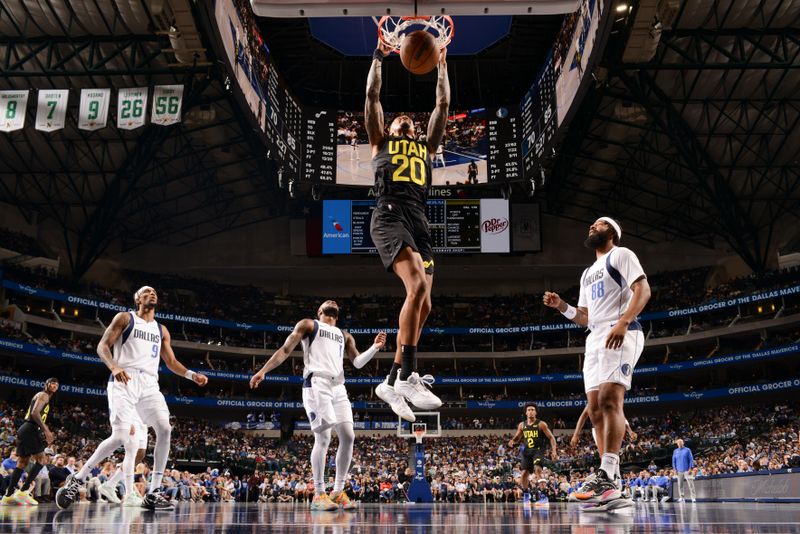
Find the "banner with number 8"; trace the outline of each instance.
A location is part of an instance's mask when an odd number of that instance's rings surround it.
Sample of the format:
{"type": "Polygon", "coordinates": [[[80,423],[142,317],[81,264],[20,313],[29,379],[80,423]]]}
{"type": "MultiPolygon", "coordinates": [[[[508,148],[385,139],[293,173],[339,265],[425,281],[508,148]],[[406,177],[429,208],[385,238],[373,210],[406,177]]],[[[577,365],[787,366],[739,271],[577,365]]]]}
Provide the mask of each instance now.
{"type": "Polygon", "coordinates": [[[128,88],[120,89],[118,93],[117,112],[117,125],[118,129],[131,130],[145,125],[145,112],[147,104],[148,92],[148,87],[141,87],[137,88],[128,88]]]}
{"type": "Polygon", "coordinates": [[[159,85],[154,87],[154,93],[151,120],[152,123],[167,126],[181,121],[180,116],[182,104],[183,89],[184,85],[159,85]]]}
{"type": "Polygon", "coordinates": [[[0,91],[0,131],[8,132],[20,129],[24,127],[26,108],[29,92],[27,89],[20,91],[0,91]]]}
{"type": "Polygon", "coordinates": [[[50,132],[64,128],[69,96],[69,90],[39,90],[35,128],[41,131],[50,132]]]}
{"type": "Polygon", "coordinates": [[[93,131],[106,127],[107,119],[110,101],[111,89],[82,89],[80,99],[78,129],[93,131]]]}

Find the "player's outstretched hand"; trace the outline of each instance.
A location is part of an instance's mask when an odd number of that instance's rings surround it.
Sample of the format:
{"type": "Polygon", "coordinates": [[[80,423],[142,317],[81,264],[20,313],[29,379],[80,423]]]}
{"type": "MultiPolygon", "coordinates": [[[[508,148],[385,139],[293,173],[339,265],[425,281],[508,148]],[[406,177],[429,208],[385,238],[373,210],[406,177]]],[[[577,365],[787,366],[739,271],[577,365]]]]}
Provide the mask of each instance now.
{"type": "Polygon", "coordinates": [[[201,386],[201,387],[206,385],[208,381],[208,377],[204,374],[195,372],[193,376],[193,381],[197,384],[201,386]]]}
{"type": "Polygon", "coordinates": [[[374,344],[378,349],[382,349],[386,343],[386,339],[387,337],[385,332],[382,331],[375,337],[374,344]]]}
{"type": "Polygon", "coordinates": [[[392,52],[393,48],[379,39],[377,45],[378,51],[379,49],[384,56],[384,57],[389,55],[392,52]]]}
{"type": "Polygon", "coordinates": [[[111,368],[111,373],[115,380],[121,382],[126,385],[130,381],[130,377],[125,370],[118,367],[111,368]]]}
{"type": "Polygon", "coordinates": [[[571,448],[575,448],[577,445],[579,440],[579,436],[576,434],[577,435],[573,435],[570,441],[570,446],[571,448]]]}
{"type": "Polygon", "coordinates": [[[508,447],[511,448],[513,448],[515,445],[514,440],[510,440],[508,443],[508,447]]]}
{"type": "Polygon", "coordinates": [[[562,302],[560,297],[557,293],[546,291],[543,297],[543,302],[547,307],[557,308],[562,302]]]}
{"type": "Polygon", "coordinates": [[[553,450],[551,453],[551,460],[553,461],[557,461],[558,459],[558,454],[556,450],[553,450]]]}
{"type": "Polygon", "coordinates": [[[47,445],[51,445],[53,443],[54,437],[52,433],[49,429],[45,429],[44,431],[44,435],[47,445]]]}
{"type": "Polygon", "coordinates": [[[264,374],[261,370],[252,376],[249,382],[251,390],[252,389],[256,389],[263,380],[264,378],[264,374]]]}

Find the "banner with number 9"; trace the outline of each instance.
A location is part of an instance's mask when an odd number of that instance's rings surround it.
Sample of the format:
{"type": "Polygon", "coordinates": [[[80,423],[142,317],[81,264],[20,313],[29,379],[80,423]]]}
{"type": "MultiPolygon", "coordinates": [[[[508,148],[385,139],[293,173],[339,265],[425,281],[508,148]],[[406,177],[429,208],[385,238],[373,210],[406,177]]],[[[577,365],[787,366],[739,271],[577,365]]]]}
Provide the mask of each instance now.
{"type": "Polygon", "coordinates": [[[106,127],[110,98],[111,90],[107,88],[103,89],[81,89],[78,125],[79,129],[92,131],[106,127]]]}
{"type": "Polygon", "coordinates": [[[29,92],[27,89],[20,91],[0,91],[0,131],[8,132],[20,129],[24,127],[27,103],[29,92]]]}

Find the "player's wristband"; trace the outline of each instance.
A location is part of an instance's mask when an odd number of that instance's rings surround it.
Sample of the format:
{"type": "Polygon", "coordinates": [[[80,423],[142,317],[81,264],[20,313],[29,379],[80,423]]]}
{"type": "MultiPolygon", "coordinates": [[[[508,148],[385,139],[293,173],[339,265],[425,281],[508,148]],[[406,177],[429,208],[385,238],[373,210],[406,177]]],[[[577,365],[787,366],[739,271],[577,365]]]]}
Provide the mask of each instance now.
{"type": "Polygon", "coordinates": [[[369,362],[379,350],[377,346],[373,344],[370,348],[365,351],[357,356],[353,361],[353,365],[357,368],[361,368],[369,362]]]}
{"type": "Polygon", "coordinates": [[[191,370],[187,370],[184,374],[184,378],[185,378],[192,381],[194,380],[195,372],[191,370]]]}
{"type": "Polygon", "coordinates": [[[566,310],[562,312],[561,312],[563,316],[570,320],[572,320],[576,317],[577,313],[577,309],[574,307],[568,304],[566,310]]]}
{"type": "Polygon", "coordinates": [[[385,57],[385,56],[382,51],[378,48],[376,48],[373,53],[373,59],[376,59],[382,62],[385,57]]]}

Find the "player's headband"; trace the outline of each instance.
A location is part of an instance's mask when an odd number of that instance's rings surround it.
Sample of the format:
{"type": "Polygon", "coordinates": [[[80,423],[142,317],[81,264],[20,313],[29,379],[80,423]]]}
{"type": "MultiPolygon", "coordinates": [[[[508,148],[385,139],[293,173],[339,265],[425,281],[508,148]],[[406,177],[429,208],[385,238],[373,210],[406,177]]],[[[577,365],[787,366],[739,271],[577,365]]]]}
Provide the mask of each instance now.
{"type": "Polygon", "coordinates": [[[619,225],[616,221],[609,217],[604,216],[597,219],[605,222],[615,230],[617,235],[618,239],[621,239],[622,233],[621,229],[619,225]]]}
{"type": "Polygon", "coordinates": [[[143,286],[137,290],[134,294],[134,302],[138,301],[143,292],[148,289],[155,291],[151,286],[143,286]]]}

